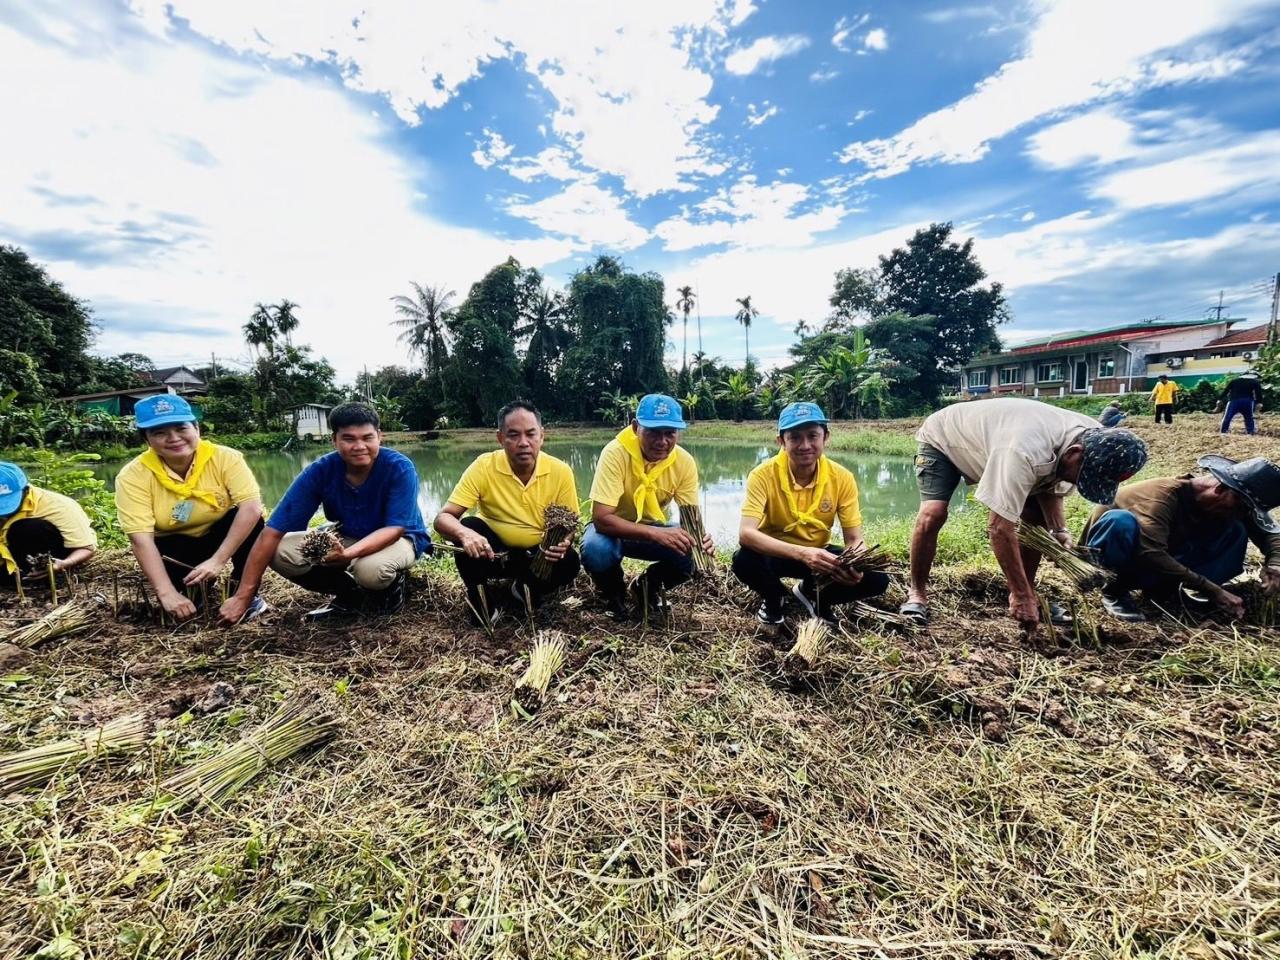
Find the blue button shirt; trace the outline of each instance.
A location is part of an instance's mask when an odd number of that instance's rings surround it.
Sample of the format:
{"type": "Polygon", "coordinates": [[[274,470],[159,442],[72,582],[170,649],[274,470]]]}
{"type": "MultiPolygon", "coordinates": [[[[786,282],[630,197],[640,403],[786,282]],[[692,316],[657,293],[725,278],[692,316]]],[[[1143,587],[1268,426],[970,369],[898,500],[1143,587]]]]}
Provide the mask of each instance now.
{"type": "Polygon", "coordinates": [[[374,461],[370,474],[359,487],[352,486],[346,479],[346,465],[337,452],[326,454],[308,466],[292,483],[279,503],[272,511],[266,525],[282,533],[304,530],[318,507],[323,506],[325,518],[339,524],[343,536],[359,540],[379,529],[390,526],[403,527],[418,556],[433,550],[418,503],[419,480],[412,460],[397,451],[383,447],[374,461]]]}

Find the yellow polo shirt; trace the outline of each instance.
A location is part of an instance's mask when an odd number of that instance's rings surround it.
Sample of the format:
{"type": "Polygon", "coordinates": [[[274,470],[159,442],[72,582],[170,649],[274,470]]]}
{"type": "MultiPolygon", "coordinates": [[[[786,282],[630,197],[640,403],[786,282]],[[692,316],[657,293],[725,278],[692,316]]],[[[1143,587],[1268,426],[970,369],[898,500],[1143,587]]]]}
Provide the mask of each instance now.
{"type": "MultiPolygon", "coordinates": [[[[851,529],[862,525],[856,480],[848,469],[827,458],[831,476],[815,515],[826,525],[822,528],[806,523],[787,533],[785,528],[796,519],[779,484],[778,470],[774,459],[770,458],[753,469],[749,475],[742,516],[760,520],[759,530],[774,538],[795,545],[823,547],[830,542],[835,521],[839,519],[842,529],[851,529]]],[[[817,471],[813,481],[806,486],[798,486],[790,472],[788,478],[798,509],[809,511],[816,493],[817,471]]]]}
{"type": "MultiPolygon", "coordinates": [[[[97,540],[88,516],[78,502],[68,496],[31,485],[32,510],[18,519],[43,519],[54,525],[62,536],[63,544],[67,549],[96,548],[97,540]]],[[[7,526],[0,526],[0,532],[7,533],[7,526]]]]}
{"type": "MultiPolygon", "coordinates": [[[[603,448],[595,469],[590,497],[594,502],[615,507],[620,518],[636,522],[634,495],[637,484],[632,468],[630,455],[617,440],[612,440],[603,448]]],[[[678,504],[694,505],[698,504],[698,475],[696,463],[691,455],[683,447],[677,446],[674,451],[676,460],[658,477],[655,494],[664,511],[674,498],[678,504]]],[[[665,522],[665,518],[645,517],[642,522],[665,522]]],[[[650,473],[655,465],[645,463],[645,473],[650,473]]]]}
{"type": "Polygon", "coordinates": [[[545,529],[544,512],[550,504],[560,504],[578,513],[579,508],[573,471],[567,463],[544,452],[539,454],[533,475],[526,486],[515,476],[505,451],[500,449],[478,456],[466,470],[449,496],[448,501],[468,510],[475,509],[475,515],[489,525],[506,545],[522,549],[536,546],[541,540],[545,529]]]}
{"type": "Polygon", "coordinates": [[[1166,405],[1174,403],[1174,394],[1181,388],[1175,381],[1171,380],[1164,383],[1157,382],[1153,389],[1152,395],[1154,400],[1155,405],[1166,405]]]}
{"type": "MultiPolygon", "coordinates": [[[[115,493],[119,523],[125,534],[150,533],[160,536],[169,534],[202,535],[232,508],[245,501],[262,499],[259,487],[241,452],[214,443],[215,451],[196,485],[197,490],[214,494],[218,504],[217,508],[199,498],[185,499],[164,487],[156,476],[137,457],[130,461],[117,475],[115,493]]],[[[179,483],[185,479],[169,471],[179,483]]]]}

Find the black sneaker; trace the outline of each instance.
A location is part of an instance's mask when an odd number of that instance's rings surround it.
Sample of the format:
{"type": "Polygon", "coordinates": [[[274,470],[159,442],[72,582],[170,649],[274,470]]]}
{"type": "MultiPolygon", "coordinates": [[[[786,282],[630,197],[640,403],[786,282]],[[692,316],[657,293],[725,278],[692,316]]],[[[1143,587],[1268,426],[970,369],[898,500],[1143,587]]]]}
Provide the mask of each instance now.
{"type": "Polygon", "coordinates": [[[1107,613],[1121,621],[1137,623],[1146,622],[1147,618],[1137,605],[1131,593],[1127,592],[1120,593],[1104,593],[1102,599],[1103,606],[1107,613]]]}
{"type": "Polygon", "coordinates": [[[757,619],[760,625],[759,630],[760,635],[771,638],[776,637],[780,634],[785,623],[785,617],[782,602],[771,603],[763,600],[757,610],[757,619]]]}
{"type": "Polygon", "coordinates": [[[404,606],[407,598],[408,572],[402,569],[397,574],[391,585],[383,591],[370,595],[370,612],[380,615],[390,615],[399,612],[404,606]]]}
{"type": "Polygon", "coordinates": [[[838,622],[834,612],[829,605],[823,603],[815,596],[810,595],[805,588],[805,581],[800,581],[793,586],[792,594],[797,600],[810,617],[821,619],[832,626],[838,622]]]}
{"type": "Polygon", "coordinates": [[[317,622],[344,619],[348,619],[359,616],[362,612],[361,594],[359,592],[352,594],[343,594],[332,597],[327,604],[303,614],[303,620],[307,622],[317,622]]]}

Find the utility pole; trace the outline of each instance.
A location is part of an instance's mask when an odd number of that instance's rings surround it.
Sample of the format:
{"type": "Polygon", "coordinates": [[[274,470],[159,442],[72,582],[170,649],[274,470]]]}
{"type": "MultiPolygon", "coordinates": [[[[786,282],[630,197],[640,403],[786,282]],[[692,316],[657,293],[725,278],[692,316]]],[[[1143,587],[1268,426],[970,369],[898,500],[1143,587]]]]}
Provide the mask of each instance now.
{"type": "Polygon", "coordinates": [[[1220,290],[1219,301],[1216,310],[1216,320],[1221,322],[1221,316],[1223,308],[1223,299],[1224,291],[1220,290]]]}
{"type": "Polygon", "coordinates": [[[211,379],[218,377],[216,354],[211,351],[211,379]]]}
{"type": "Polygon", "coordinates": [[[1277,339],[1277,320],[1280,313],[1280,271],[1275,276],[1273,283],[1273,295],[1272,300],[1268,334],[1268,344],[1269,346],[1275,343],[1277,339]]]}

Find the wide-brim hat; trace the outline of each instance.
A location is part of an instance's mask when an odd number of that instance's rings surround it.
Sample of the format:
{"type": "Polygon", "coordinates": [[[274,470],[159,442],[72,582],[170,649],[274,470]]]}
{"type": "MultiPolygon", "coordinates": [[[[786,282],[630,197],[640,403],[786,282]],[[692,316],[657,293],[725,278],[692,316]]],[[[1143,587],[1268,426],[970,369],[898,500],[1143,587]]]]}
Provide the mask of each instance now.
{"type": "Polygon", "coordinates": [[[1253,514],[1253,519],[1264,532],[1271,533],[1280,532],[1280,523],[1271,516],[1270,511],[1280,505],[1280,465],[1261,457],[1238,462],[1222,455],[1205,455],[1197,461],[1198,466],[1207,470],[1219,481],[1233,490],[1246,502],[1253,514]]]}
{"type": "Polygon", "coordinates": [[[1133,476],[1145,465],[1148,455],[1145,443],[1129,430],[1115,427],[1087,429],[1079,439],[1084,451],[1076,486],[1082,497],[1096,504],[1107,505],[1114,503],[1119,484],[1133,476]]]}
{"type": "Polygon", "coordinates": [[[28,479],[24,471],[16,464],[9,462],[0,462],[0,517],[5,517],[16,512],[21,505],[28,485],[28,479]]]}

